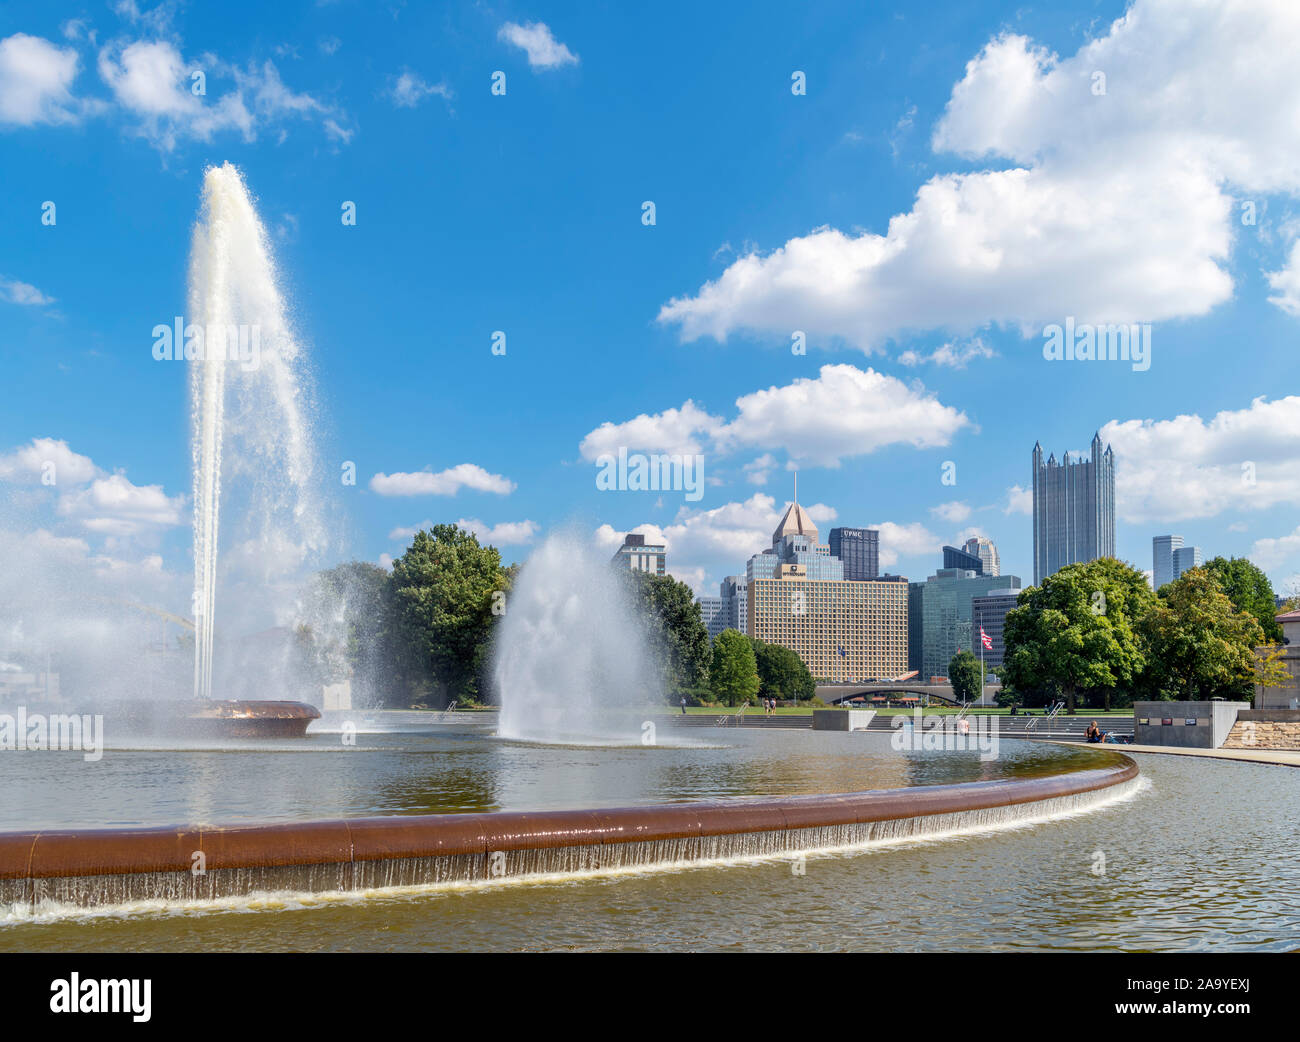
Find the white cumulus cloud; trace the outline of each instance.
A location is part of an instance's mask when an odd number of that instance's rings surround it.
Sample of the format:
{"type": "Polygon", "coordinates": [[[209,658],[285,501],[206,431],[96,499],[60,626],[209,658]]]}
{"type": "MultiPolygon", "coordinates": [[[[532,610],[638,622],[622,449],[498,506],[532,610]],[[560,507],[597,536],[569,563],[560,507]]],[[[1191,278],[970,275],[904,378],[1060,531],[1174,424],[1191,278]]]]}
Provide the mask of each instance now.
{"type": "Polygon", "coordinates": [[[40,37],[17,32],[0,41],[0,125],[30,126],[44,123],[56,124],[77,122],[88,109],[88,104],[72,96],[71,88],[78,72],[79,60],[75,47],[62,48],[40,37]]]}
{"type": "Polygon", "coordinates": [[[1300,395],[1270,400],[1260,396],[1244,409],[1220,411],[1207,421],[1196,415],[1180,415],[1170,420],[1112,420],[1100,429],[1101,438],[1113,448],[1116,461],[1116,498],[1119,517],[1132,522],[1174,521],[1213,517],[1229,509],[1261,510],[1284,504],[1300,505],[1300,409],[1300,395]]]}
{"type": "Polygon", "coordinates": [[[74,452],[64,440],[48,438],[34,438],[31,443],[0,457],[0,480],[30,484],[46,484],[53,487],[80,485],[90,481],[101,472],[89,457],[74,452]]]}
{"type": "MultiPolygon", "coordinates": [[[[911,210],[892,217],[883,233],[818,228],[767,253],[749,252],[696,292],[665,303],[658,319],[678,326],[683,339],[726,338],[741,329],[786,338],[794,328],[871,350],[888,338],[938,328],[964,332],[996,323],[1029,331],[1072,315],[1082,322],[1146,322],[1204,314],[1233,295],[1233,280],[1227,269],[1234,228],[1235,192],[1300,194],[1300,154],[1294,129],[1300,121],[1300,84],[1290,57],[1300,51],[1300,6],[1287,0],[1138,0],[1101,36],[1063,59],[1020,35],[999,35],[969,62],[932,137],[933,148],[969,160],[1010,163],[1006,168],[936,175],[919,189],[911,210]]],[[[1274,302],[1284,307],[1294,300],[1291,276],[1279,275],[1274,302]]]]}
{"type": "Polygon", "coordinates": [[[550,28],[543,22],[521,24],[507,21],[498,32],[499,39],[525,51],[531,68],[551,69],[571,64],[578,64],[579,58],[565,45],[556,40],[550,28]]]}
{"type": "Polygon", "coordinates": [[[871,453],[889,445],[902,444],[922,449],[948,445],[957,432],[973,424],[965,414],[938,401],[933,395],[878,371],[841,364],[822,366],[816,377],[801,377],[784,386],[774,386],[743,395],[735,401],[737,413],[730,421],[711,415],[688,400],[680,408],[642,415],[620,424],[607,422],[585,436],[579,448],[584,459],[592,460],[602,453],[615,453],[620,446],[659,452],[692,454],[703,451],[706,443],[720,454],[751,448],[764,454],[743,468],[752,479],[776,463],[769,452],[780,449],[790,460],[816,466],[837,467],[842,460],[871,453]]]}
{"type": "Polygon", "coordinates": [[[369,482],[371,490],[382,496],[402,496],[431,495],[454,496],[463,488],[489,493],[507,495],[515,489],[515,484],[504,476],[491,473],[476,464],[463,463],[436,473],[429,470],[394,474],[376,473],[369,482]]]}
{"type": "Polygon", "coordinates": [[[711,415],[688,399],[679,409],[671,408],[657,414],[642,414],[622,423],[605,422],[585,436],[579,448],[582,458],[593,461],[603,455],[616,455],[620,448],[657,453],[693,455],[702,452],[703,438],[713,436],[722,427],[723,421],[711,415]]]}
{"type": "Polygon", "coordinates": [[[930,513],[941,520],[955,524],[964,521],[970,517],[972,510],[968,504],[962,501],[950,501],[931,508],[930,513]]]}

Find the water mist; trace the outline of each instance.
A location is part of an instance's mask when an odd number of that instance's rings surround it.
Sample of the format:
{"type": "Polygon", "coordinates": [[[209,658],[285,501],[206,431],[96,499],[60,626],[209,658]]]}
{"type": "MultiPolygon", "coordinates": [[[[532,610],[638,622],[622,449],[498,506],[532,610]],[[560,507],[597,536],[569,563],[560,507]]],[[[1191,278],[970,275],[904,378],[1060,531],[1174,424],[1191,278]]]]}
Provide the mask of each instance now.
{"type": "Polygon", "coordinates": [[[191,367],[195,647],[194,695],[212,698],[223,497],[229,514],[232,485],[237,509],[236,569],[249,581],[248,595],[266,597],[277,580],[296,572],[325,545],[320,513],[312,493],[314,460],[310,405],[301,347],[291,327],[266,232],[239,171],[229,163],[206,170],[202,191],[202,209],[192,237],[185,355],[191,367]]]}
{"type": "Polygon", "coordinates": [[[633,606],[625,583],[603,556],[571,534],[550,535],[526,562],[507,600],[507,610],[498,635],[494,673],[501,706],[498,735],[511,739],[572,744],[640,743],[646,706],[662,701],[656,666],[649,652],[646,623],[633,606]]]}

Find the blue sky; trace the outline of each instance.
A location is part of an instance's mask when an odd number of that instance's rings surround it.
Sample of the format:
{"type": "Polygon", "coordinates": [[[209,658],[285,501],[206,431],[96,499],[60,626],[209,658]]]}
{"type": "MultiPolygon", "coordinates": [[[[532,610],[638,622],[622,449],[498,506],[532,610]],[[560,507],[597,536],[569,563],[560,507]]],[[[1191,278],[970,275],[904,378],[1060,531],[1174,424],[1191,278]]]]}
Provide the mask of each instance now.
{"type": "Polygon", "coordinates": [[[863,5],[542,4],[364,5],[343,3],[6,5],[0,11],[0,490],[0,529],[34,533],[121,576],[188,574],[190,463],[186,373],[151,358],[152,327],[184,312],[187,258],[204,168],[228,160],[241,168],[267,227],[318,390],[323,493],[346,532],[337,556],[384,561],[422,521],[466,521],[519,560],[554,526],[578,524],[607,546],[638,525],[668,541],[670,570],[705,593],[766,544],[799,467],[800,498],[820,525],[882,525],[886,567],[918,579],[935,570],[940,545],[979,531],[999,545],[1004,570],[1031,580],[1030,449],[1081,451],[1100,428],[1119,457],[1119,555],[1149,570],[1151,536],[1176,531],[1211,555],[1252,555],[1282,590],[1300,578],[1299,249],[1300,85],[1290,63],[1300,44],[1300,16],[1290,2],[863,5]],[[704,455],[705,496],[596,490],[596,454],[617,447],[704,455]],[[1046,361],[1041,329],[1067,319],[1151,325],[1151,363],[1046,361]],[[39,462],[49,456],[68,462],[57,489],[39,485],[39,462]],[[343,460],[357,464],[356,486],[337,481],[343,460]],[[355,227],[339,220],[343,201],[356,203],[355,227]],[[506,354],[490,351],[495,330],[507,332],[506,354]],[[791,352],[793,331],[806,333],[806,354],[791,352]],[[43,202],[56,203],[56,224],[41,223],[43,202]]]}

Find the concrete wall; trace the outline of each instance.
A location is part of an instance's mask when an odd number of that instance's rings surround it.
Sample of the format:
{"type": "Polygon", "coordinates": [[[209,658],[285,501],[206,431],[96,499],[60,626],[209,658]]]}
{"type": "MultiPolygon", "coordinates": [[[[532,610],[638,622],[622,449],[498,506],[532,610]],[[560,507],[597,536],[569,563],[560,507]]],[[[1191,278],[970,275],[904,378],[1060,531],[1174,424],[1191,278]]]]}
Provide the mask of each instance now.
{"type": "Polygon", "coordinates": [[[876,714],[874,710],[813,709],[813,730],[855,731],[867,729],[876,714]]]}
{"type": "Polygon", "coordinates": [[[1229,735],[1239,713],[1251,709],[1246,702],[1206,701],[1134,702],[1134,743],[1140,744],[1203,748],[1220,748],[1229,735]]]}
{"type": "Polygon", "coordinates": [[[1263,687],[1256,684],[1254,706],[1260,709],[1300,709],[1300,647],[1289,645],[1284,647],[1281,663],[1290,673],[1290,682],[1279,687],[1263,687]]]}
{"type": "Polygon", "coordinates": [[[324,685],[322,691],[323,710],[328,711],[346,711],[352,709],[351,684],[349,678],[337,683],[324,685]]]}

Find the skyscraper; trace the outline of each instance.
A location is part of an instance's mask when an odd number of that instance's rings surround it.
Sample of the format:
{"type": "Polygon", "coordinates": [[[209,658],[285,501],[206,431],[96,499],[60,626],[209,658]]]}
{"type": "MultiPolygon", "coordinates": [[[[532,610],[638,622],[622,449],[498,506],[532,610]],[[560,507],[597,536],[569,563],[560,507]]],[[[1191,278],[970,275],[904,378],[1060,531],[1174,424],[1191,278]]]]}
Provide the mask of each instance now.
{"type": "Polygon", "coordinates": [[[647,543],[644,535],[639,533],[627,533],[623,543],[613,556],[611,562],[634,571],[643,571],[662,576],[666,573],[666,545],[647,543]]]}
{"type": "Polygon", "coordinates": [[[967,550],[945,545],[942,549],[943,557],[943,568],[971,571],[981,575],[985,574],[983,561],[977,554],[969,552],[967,550]]]}
{"type": "Polygon", "coordinates": [[[919,671],[923,679],[932,676],[947,676],[951,659],[958,651],[971,648],[978,632],[972,627],[974,601],[1003,590],[1019,595],[1021,579],[1014,575],[988,577],[972,569],[942,568],[924,582],[910,582],[908,601],[908,669],[919,671]]]}
{"type": "Polygon", "coordinates": [[[879,531],[865,528],[836,527],[830,530],[828,541],[831,555],[841,560],[843,567],[843,577],[847,580],[865,580],[879,578],[879,531]]]}
{"type": "Polygon", "coordinates": [[[1172,556],[1172,578],[1177,579],[1188,569],[1201,567],[1204,563],[1201,548],[1197,546],[1183,546],[1174,550],[1172,556]]]}
{"type": "Polygon", "coordinates": [[[871,579],[847,580],[842,562],[818,541],[818,530],[795,497],[773,534],[771,549],[750,558],[747,567],[747,634],[767,642],[779,644],[796,652],[817,679],[859,680],[896,675],[904,670],[907,658],[907,585],[902,582],[871,579]]]}
{"type": "Polygon", "coordinates": [[[698,598],[701,609],[701,615],[710,639],[715,638],[723,629],[727,628],[723,613],[723,603],[721,597],[702,596],[698,598]]]}
{"type": "Polygon", "coordinates": [[[1110,446],[1103,449],[1098,432],[1092,441],[1089,458],[1072,460],[1068,451],[1058,465],[1054,453],[1044,462],[1041,446],[1037,441],[1033,450],[1033,491],[1034,585],[1066,565],[1116,555],[1114,459],[1110,446]]]}
{"type": "Polygon", "coordinates": [[[979,558],[983,566],[983,575],[996,577],[1000,575],[1000,559],[996,546],[990,538],[982,537],[970,537],[963,545],[963,551],[979,558]]]}
{"type": "Polygon", "coordinates": [[[744,632],[748,631],[747,585],[743,576],[737,575],[725,577],[720,584],[720,596],[723,617],[722,628],[731,628],[744,632]]]}
{"type": "Polygon", "coordinates": [[[1000,670],[1004,663],[1005,651],[1005,623],[1007,614],[1017,606],[1019,588],[992,589],[987,595],[972,597],[971,653],[978,657],[983,653],[983,660],[987,669],[991,671],[1000,670]],[[988,636],[991,647],[981,649],[980,630],[988,636]]]}
{"type": "Polygon", "coordinates": [[[1175,577],[1173,569],[1173,552],[1183,546],[1183,537],[1179,534],[1153,537],[1153,558],[1152,581],[1153,588],[1156,592],[1164,585],[1172,581],[1175,577]]]}
{"type": "Polygon", "coordinates": [[[798,565],[804,569],[807,577],[814,580],[843,580],[845,576],[843,563],[832,554],[828,545],[819,542],[819,531],[805,510],[796,500],[792,501],[773,535],[771,548],[751,556],[746,567],[746,582],[750,583],[757,579],[773,579],[781,565],[798,565]]]}

